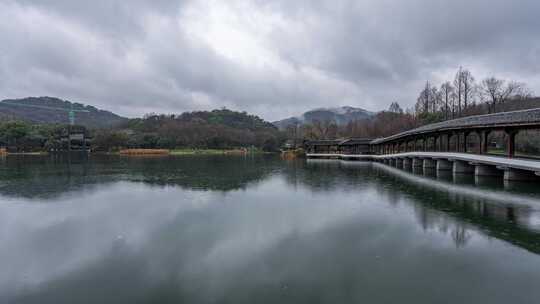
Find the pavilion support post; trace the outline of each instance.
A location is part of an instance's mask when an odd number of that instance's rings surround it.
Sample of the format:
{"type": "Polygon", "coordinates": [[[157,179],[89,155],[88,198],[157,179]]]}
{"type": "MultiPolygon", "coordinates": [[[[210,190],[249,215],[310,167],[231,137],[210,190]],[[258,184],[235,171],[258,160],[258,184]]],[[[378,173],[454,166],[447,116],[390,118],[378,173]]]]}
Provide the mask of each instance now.
{"type": "Polygon", "coordinates": [[[464,132],[460,134],[463,134],[463,146],[461,148],[461,152],[466,153],[467,153],[467,134],[468,136],[467,132],[464,132]]]}
{"type": "Polygon", "coordinates": [[[507,136],[507,157],[512,158],[515,156],[515,137],[517,133],[515,130],[507,129],[505,132],[507,136]]]}
{"type": "Polygon", "coordinates": [[[488,139],[490,131],[488,130],[483,130],[479,132],[480,146],[480,154],[487,154],[488,152],[488,139]]]}
{"type": "Polygon", "coordinates": [[[482,146],[483,142],[482,141],[482,137],[481,132],[475,132],[478,142],[478,145],[476,151],[478,154],[482,154],[482,146]]]}
{"type": "Polygon", "coordinates": [[[450,152],[450,143],[452,135],[451,133],[447,133],[446,136],[446,152],[450,152]]]}

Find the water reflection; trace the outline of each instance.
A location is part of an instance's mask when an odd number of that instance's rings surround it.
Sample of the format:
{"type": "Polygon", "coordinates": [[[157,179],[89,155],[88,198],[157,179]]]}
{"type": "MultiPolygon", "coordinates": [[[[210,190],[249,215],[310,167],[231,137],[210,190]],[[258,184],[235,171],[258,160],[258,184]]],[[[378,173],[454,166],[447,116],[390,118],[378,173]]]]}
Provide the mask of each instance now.
{"type": "MultiPolygon", "coordinates": [[[[538,191],[531,192],[531,186],[526,183],[517,183],[515,187],[522,191],[520,194],[509,192],[501,187],[502,181],[495,181],[491,179],[478,181],[472,175],[438,174],[416,170],[410,172],[375,163],[353,163],[341,162],[333,165],[342,168],[353,168],[373,166],[373,172],[379,173],[377,182],[372,184],[377,190],[381,196],[385,196],[388,201],[394,205],[403,200],[406,196],[413,205],[420,226],[425,230],[433,229],[444,233],[449,232],[453,237],[456,247],[463,247],[469,239],[468,229],[476,228],[491,237],[495,237],[521,247],[535,253],[540,253],[540,200],[538,191]],[[454,228],[448,231],[446,222],[449,215],[455,222],[454,228]],[[528,192],[522,190],[527,188],[528,192]]],[[[311,166],[333,166],[329,163],[308,161],[311,166]]],[[[361,185],[365,180],[354,181],[361,185]]],[[[327,185],[334,185],[337,183],[331,182],[327,185]]],[[[376,180],[369,177],[368,181],[376,180]]]]}
{"type": "Polygon", "coordinates": [[[281,161],[277,158],[260,157],[248,158],[197,158],[135,159],[102,158],[74,161],[67,165],[61,160],[41,159],[3,162],[0,182],[15,188],[0,186],[0,303],[314,303],[339,303],[352,302],[389,303],[399,301],[415,303],[463,302],[473,298],[477,302],[504,303],[529,303],[540,296],[537,283],[540,279],[538,192],[503,191],[502,186],[425,174],[417,174],[373,163],[328,161],[281,161]],[[41,179],[54,190],[47,191],[40,183],[41,179]],[[493,282],[494,277],[506,280],[493,282]]]}
{"type": "Polygon", "coordinates": [[[212,190],[226,191],[244,189],[251,183],[258,183],[280,167],[279,159],[272,157],[248,157],[198,156],[194,162],[191,156],[179,157],[153,157],[147,158],[110,156],[102,155],[90,157],[76,154],[69,157],[65,155],[54,155],[45,157],[25,156],[11,156],[0,160],[0,194],[5,196],[41,199],[51,199],[69,193],[78,193],[86,190],[90,191],[97,186],[121,181],[140,182],[156,186],[177,186],[189,189],[212,190]]]}

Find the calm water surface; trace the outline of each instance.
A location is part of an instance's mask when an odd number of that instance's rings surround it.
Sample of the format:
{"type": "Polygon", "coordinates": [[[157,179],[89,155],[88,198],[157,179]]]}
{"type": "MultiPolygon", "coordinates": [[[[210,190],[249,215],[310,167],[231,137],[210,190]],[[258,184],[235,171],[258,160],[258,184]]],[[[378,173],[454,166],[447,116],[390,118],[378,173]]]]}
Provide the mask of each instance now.
{"type": "Polygon", "coordinates": [[[371,163],[330,161],[283,161],[275,157],[204,157],[128,158],[94,156],[90,158],[33,157],[0,159],[0,303],[402,303],[540,303],[540,190],[536,184],[506,184],[501,181],[463,176],[438,175],[434,172],[409,172],[371,163]]]}

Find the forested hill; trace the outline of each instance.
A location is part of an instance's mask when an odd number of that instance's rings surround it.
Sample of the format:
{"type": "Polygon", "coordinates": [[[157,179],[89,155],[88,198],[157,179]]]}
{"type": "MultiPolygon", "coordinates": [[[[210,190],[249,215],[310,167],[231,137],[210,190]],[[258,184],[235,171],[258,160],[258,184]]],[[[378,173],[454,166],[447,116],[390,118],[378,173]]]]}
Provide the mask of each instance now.
{"type": "MultiPolygon", "coordinates": [[[[237,112],[225,109],[221,110],[189,112],[178,115],[147,115],[143,118],[132,119],[125,125],[123,130],[115,138],[122,141],[121,135],[127,131],[131,134],[125,137],[126,145],[147,148],[153,147],[168,148],[184,147],[201,148],[226,148],[255,146],[267,150],[274,150],[278,148],[280,143],[280,133],[276,127],[269,122],[265,121],[257,116],[251,115],[244,112],[237,112]]],[[[101,135],[107,138],[112,134],[98,134],[95,144],[99,144],[101,135]]],[[[116,132],[104,130],[105,133],[116,132]]]]}
{"type": "Polygon", "coordinates": [[[68,111],[72,109],[76,111],[81,110],[86,112],[75,112],[76,124],[94,128],[110,127],[127,122],[127,118],[122,117],[111,112],[95,108],[95,107],[72,102],[50,97],[31,97],[21,99],[8,99],[0,102],[0,119],[6,119],[21,120],[33,123],[56,123],[65,124],[69,123],[68,111]]]}

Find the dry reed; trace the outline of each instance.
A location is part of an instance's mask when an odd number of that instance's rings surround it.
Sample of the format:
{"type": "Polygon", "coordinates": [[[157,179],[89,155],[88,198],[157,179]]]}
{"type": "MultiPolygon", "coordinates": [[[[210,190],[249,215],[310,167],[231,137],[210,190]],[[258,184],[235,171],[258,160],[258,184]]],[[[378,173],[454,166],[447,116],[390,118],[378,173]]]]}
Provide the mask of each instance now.
{"type": "Polygon", "coordinates": [[[126,149],[118,151],[121,156],[122,155],[136,156],[141,155],[169,155],[170,151],[166,149],[126,149]]]}

